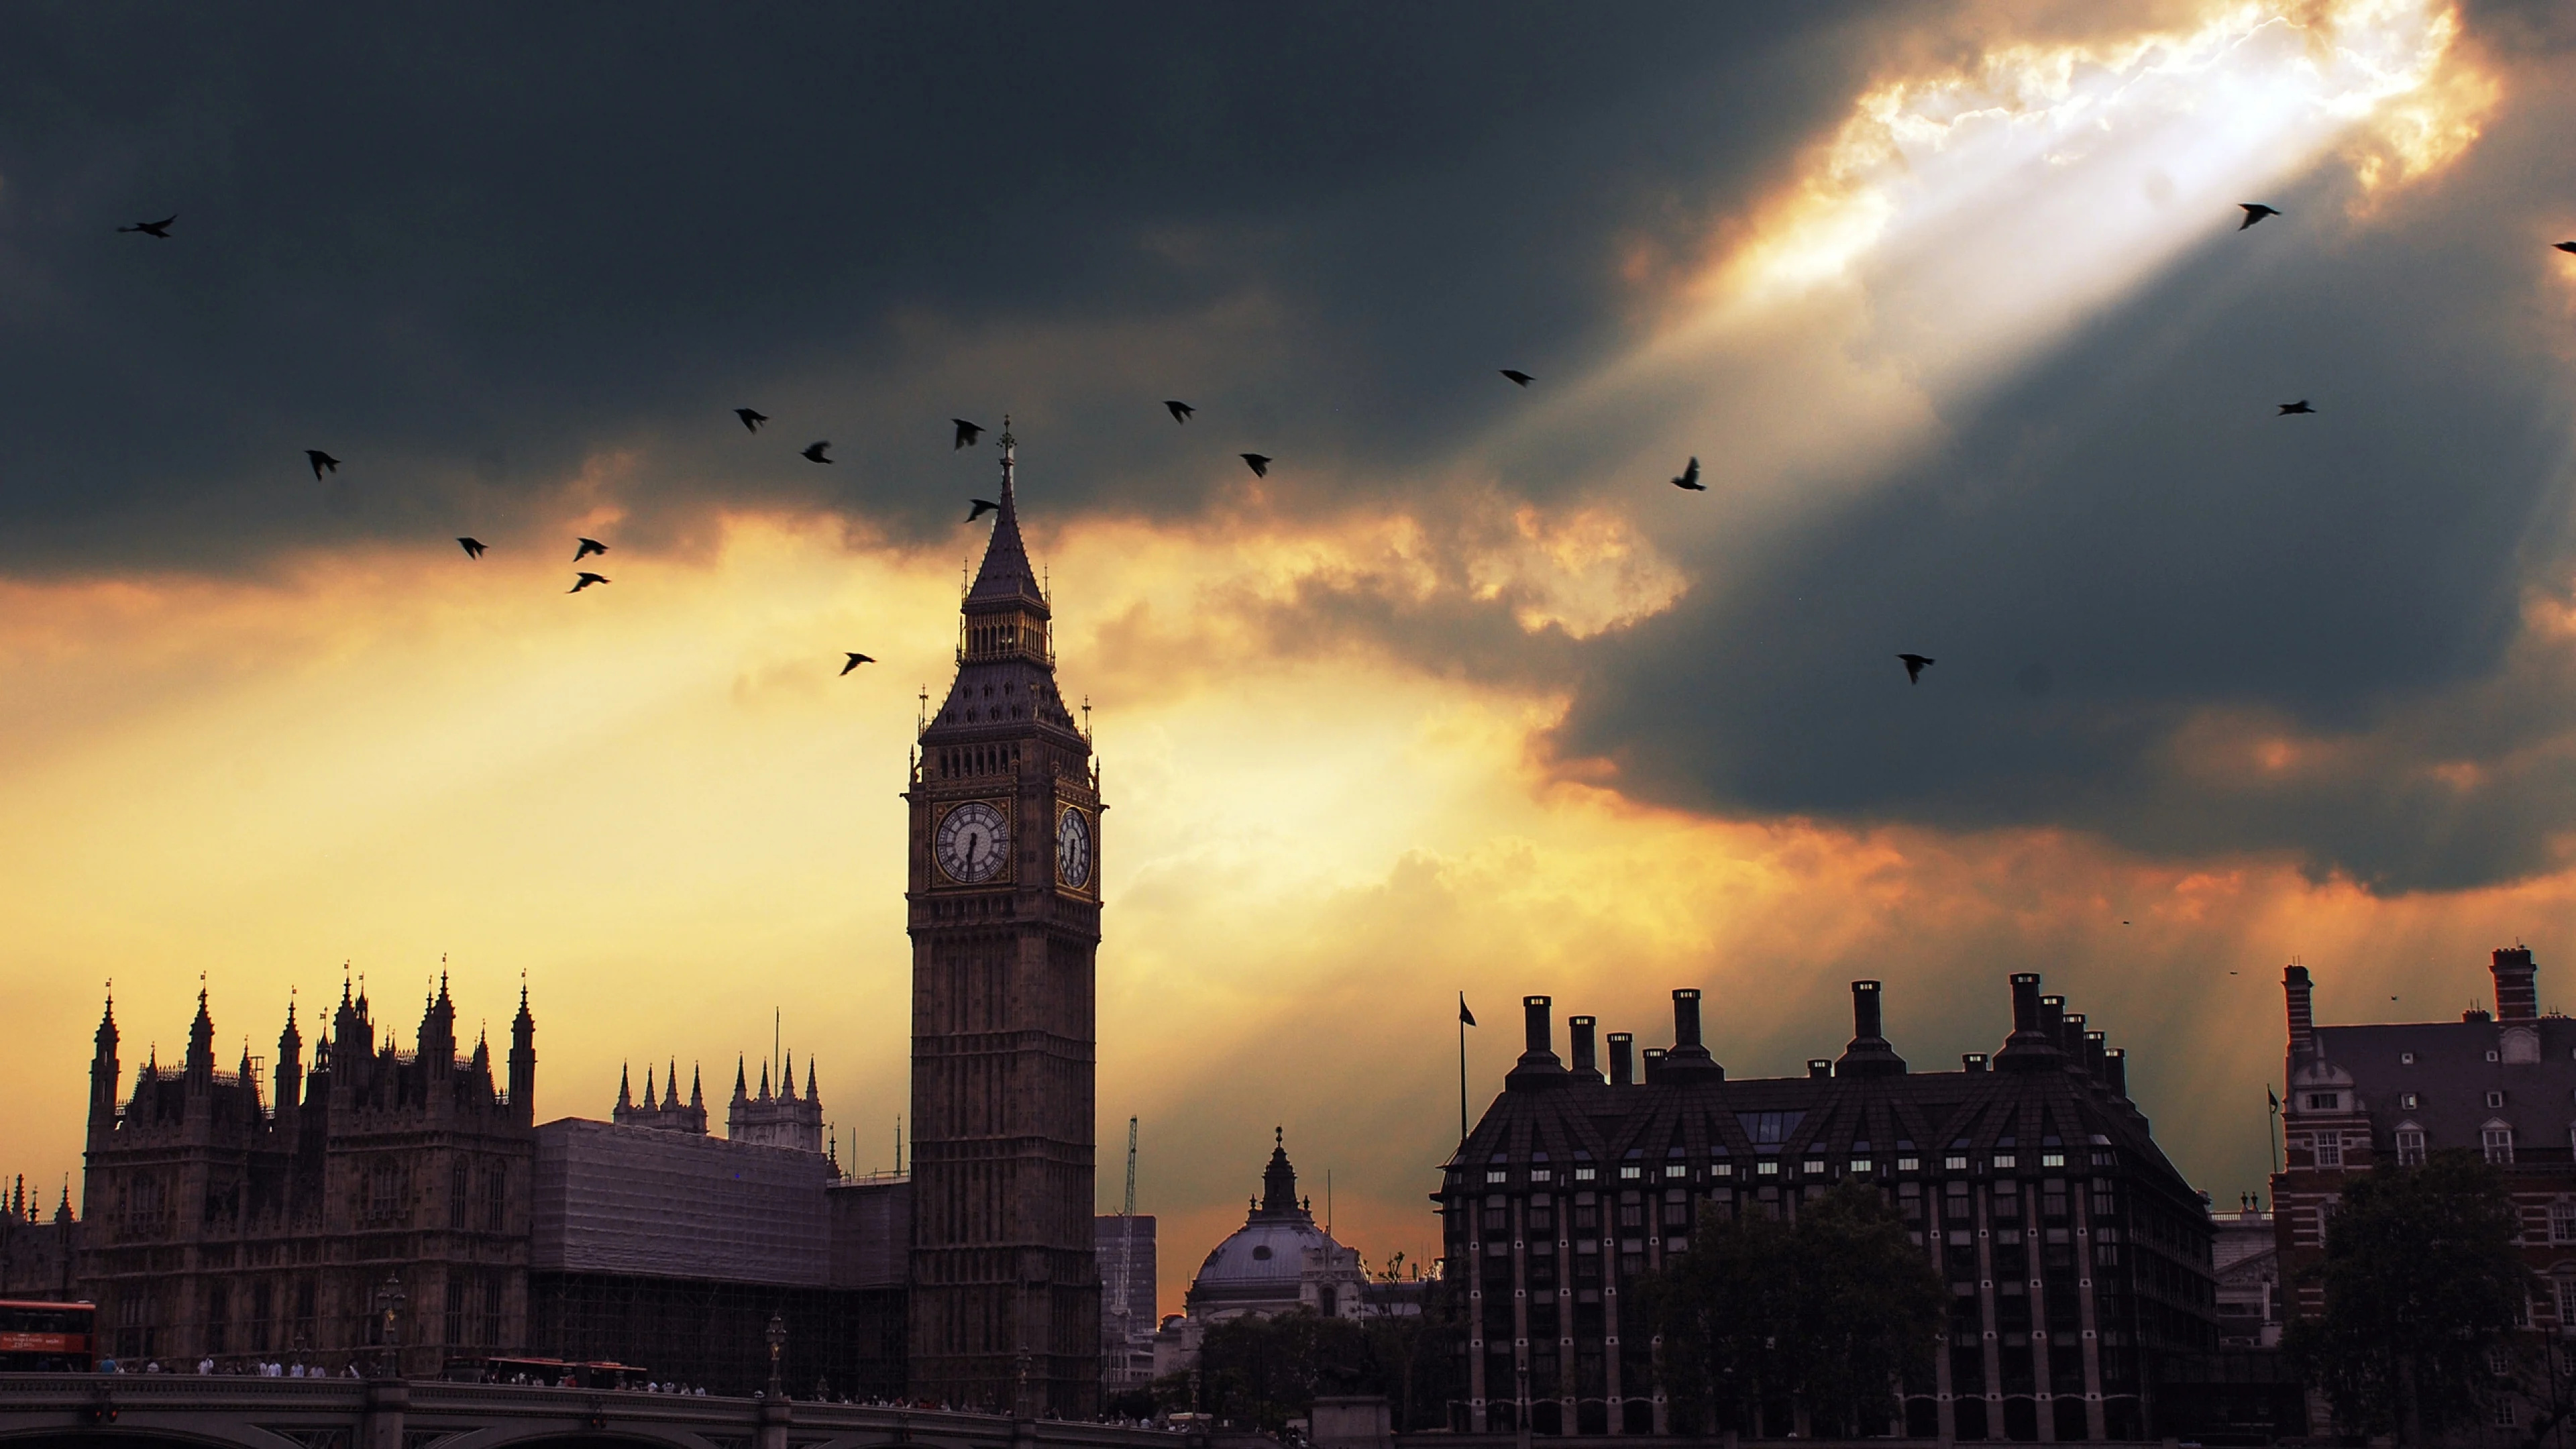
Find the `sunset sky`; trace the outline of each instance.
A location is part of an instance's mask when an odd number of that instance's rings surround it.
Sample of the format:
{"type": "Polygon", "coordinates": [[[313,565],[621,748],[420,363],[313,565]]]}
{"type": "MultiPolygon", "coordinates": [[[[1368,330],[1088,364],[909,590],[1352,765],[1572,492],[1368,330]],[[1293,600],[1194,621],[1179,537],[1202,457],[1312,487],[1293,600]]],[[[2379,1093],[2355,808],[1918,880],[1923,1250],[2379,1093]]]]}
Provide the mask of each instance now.
{"type": "Polygon", "coordinates": [[[846,1164],[888,1168],[907,1083],[901,791],[918,707],[950,677],[967,501],[998,486],[992,448],[952,450],[949,417],[1014,425],[1029,544],[1051,576],[1063,691],[1090,700],[1103,775],[1099,1203],[1116,1210],[1126,1118],[1141,1117],[1140,1208],[1160,1215],[1165,1308],[1254,1192],[1276,1123],[1320,1208],[1372,1264],[1437,1252],[1427,1196],[1457,1131],[1456,993],[1466,993],[1475,1106],[1500,1085],[1526,992],[1662,1044],[1673,986],[1704,988],[1712,1049],[1734,1076],[1792,1073],[1849,1037],[1848,981],[1884,979],[1890,1038],[1927,1071],[2001,1041],[2010,972],[2036,969],[2112,1039],[2169,1155],[2223,1204],[2262,1185],[2285,961],[2311,967],[2324,1020],[2438,1019],[2486,998],[2492,947],[2531,944],[2547,1009],[2576,995],[2576,254],[2576,11],[2559,0],[1917,0],[1712,6],[843,7],[16,8],[0,31],[0,626],[0,1170],[75,1196],[90,1034],[112,977],[128,1066],[181,1051],[202,973],[226,1065],[354,974],[406,1038],[444,958],[463,1022],[504,1030],[524,974],[539,1023],[538,1117],[607,1115],[622,1067],[702,1066],[713,1098],[773,1040],[814,1063],[846,1164]],[[579,534],[611,584],[567,596],[579,534]],[[177,212],[168,241],[114,229],[177,212]],[[1697,455],[1708,492],[1666,483],[1697,455]]]}

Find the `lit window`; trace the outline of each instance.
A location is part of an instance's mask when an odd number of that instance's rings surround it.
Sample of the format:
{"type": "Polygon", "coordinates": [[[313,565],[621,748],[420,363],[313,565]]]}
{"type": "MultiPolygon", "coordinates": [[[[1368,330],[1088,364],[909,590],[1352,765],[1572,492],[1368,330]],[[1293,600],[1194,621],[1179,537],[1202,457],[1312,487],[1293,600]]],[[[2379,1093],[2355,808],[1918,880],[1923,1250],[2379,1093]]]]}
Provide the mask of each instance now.
{"type": "Polygon", "coordinates": [[[1944,1170],[1956,1172],[1965,1172],[1968,1168],[1968,1158],[1962,1155],[1944,1156],[1943,1163],[1944,1170]]]}
{"type": "Polygon", "coordinates": [[[2420,1096],[2415,1093],[2405,1093],[2400,1096],[2400,1109],[2413,1110],[2420,1107],[2420,1096]]]}
{"type": "Polygon", "coordinates": [[[2045,1168],[2059,1168],[2065,1166],[2065,1154],[2061,1151],[2043,1151],[2041,1158],[2041,1165],[2045,1168]]]}
{"type": "Polygon", "coordinates": [[[1530,1173],[1531,1181],[1535,1183],[1545,1183],[1552,1181],[1552,1170],[1544,1167],[1533,1167],[1530,1173]]]}
{"type": "Polygon", "coordinates": [[[2402,1128],[2395,1133],[2396,1162],[2401,1166],[2421,1166],[2425,1159],[2425,1134],[2420,1130],[2402,1128]]]}
{"type": "Polygon", "coordinates": [[[2482,1132],[2482,1144],[2486,1161],[2496,1164],[2511,1164],[2513,1160],[2513,1135],[2510,1127],[2487,1127],[2482,1132]]]}
{"type": "Polygon", "coordinates": [[[1508,1182],[1508,1171],[1499,1169],[1489,1169],[1486,1174],[1485,1179],[1488,1184],[1501,1184],[1508,1182]]]}
{"type": "Polygon", "coordinates": [[[1574,1170],[1574,1179],[1579,1182],[1588,1182],[1595,1180],[1595,1169],[1587,1165],[1578,1165],[1574,1170]]]}
{"type": "Polygon", "coordinates": [[[1868,1158],[1855,1158],[1850,1161],[1848,1169],[1852,1174],[1867,1174],[1873,1170],[1872,1160],[1868,1158]]]}
{"type": "Polygon", "coordinates": [[[1676,1179],[1686,1177],[1688,1170],[1686,1164],[1678,1163],[1671,1163],[1666,1166],[1665,1171],[1667,1178],[1676,1179]]]}
{"type": "Polygon", "coordinates": [[[1779,1171],[1779,1163],[1773,1159],[1764,1159],[1758,1163],[1756,1171],[1758,1176],[1776,1176],[1779,1171]]]}
{"type": "Polygon", "coordinates": [[[1920,1170],[1920,1162],[1919,1158],[1907,1156],[1900,1156],[1896,1161],[1896,1170],[1900,1172],[1914,1172],[1920,1170]]]}
{"type": "Polygon", "coordinates": [[[1826,1170],[1826,1165],[1822,1160],[1810,1159],[1803,1162],[1802,1169],[1806,1174],[1813,1176],[1822,1176],[1826,1170]]]}
{"type": "Polygon", "coordinates": [[[2015,1154],[2005,1153],[1997,1153],[1992,1160],[1992,1165],[1997,1170],[2008,1170],[2017,1166],[2017,1158],[2015,1154]]]}
{"type": "Polygon", "coordinates": [[[1620,1170],[1620,1176],[1622,1180],[1639,1180],[1642,1175],[1642,1168],[1638,1165],[1631,1164],[1622,1166],[1620,1170]]]}

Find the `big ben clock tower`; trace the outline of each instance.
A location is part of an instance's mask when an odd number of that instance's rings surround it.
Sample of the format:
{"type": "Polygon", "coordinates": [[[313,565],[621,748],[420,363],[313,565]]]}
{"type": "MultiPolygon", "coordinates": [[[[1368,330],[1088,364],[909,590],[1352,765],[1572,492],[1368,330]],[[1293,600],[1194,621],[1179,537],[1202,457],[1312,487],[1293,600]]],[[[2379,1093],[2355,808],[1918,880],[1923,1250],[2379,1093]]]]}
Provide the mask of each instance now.
{"type": "Polygon", "coordinates": [[[910,783],[908,929],[913,945],[912,1115],[914,1136],[908,1351],[912,1392],[963,1406],[1087,1418],[1099,1410],[1099,1285],[1094,1254],[1095,953],[1100,939],[1098,777],[1089,742],[1055,685],[1050,604],[1030,566],[1015,517],[1015,441],[1004,420],[1000,506],[982,566],[963,600],[955,684],[922,733],[910,783]]]}

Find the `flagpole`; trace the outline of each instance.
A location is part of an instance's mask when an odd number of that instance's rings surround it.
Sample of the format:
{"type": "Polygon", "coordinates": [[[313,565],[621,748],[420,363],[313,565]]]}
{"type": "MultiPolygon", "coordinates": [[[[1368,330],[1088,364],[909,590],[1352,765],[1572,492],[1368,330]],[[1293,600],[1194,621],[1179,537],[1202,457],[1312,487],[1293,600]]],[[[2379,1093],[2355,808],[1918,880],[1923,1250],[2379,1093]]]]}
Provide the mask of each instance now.
{"type": "Polygon", "coordinates": [[[1467,1072],[1464,1033],[1472,1019],[1460,991],[1459,996],[1458,1025],[1460,1112],[1460,1149],[1463,1153],[1464,1142],[1469,1130],[1468,1115],[1467,1072]]]}

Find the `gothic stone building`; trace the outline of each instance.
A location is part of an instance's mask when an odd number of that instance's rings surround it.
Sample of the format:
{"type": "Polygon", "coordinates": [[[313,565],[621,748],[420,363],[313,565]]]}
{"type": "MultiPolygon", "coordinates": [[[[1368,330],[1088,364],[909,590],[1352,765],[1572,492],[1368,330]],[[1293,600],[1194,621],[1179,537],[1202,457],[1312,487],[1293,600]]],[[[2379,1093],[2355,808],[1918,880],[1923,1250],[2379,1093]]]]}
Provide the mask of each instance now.
{"type": "MultiPolygon", "coordinates": [[[[2505,1171],[2523,1223],[2524,1258],[2545,1287],[2530,1311],[2534,1326],[2561,1335],[2576,1327],[2576,1104],[2576,1020],[2539,1011],[2534,959],[2526,947],[2492,952],[2493,1010],[2471,1009],[2455,1022],[2319,1025],[2314,1018],[2312,978],[2303,965],[2285,968],[2288,1090],[2283,1104],[2284,1170],[2273,1179],[2274,1228],[2290,1316],[2321,1312],[2323,1288],[2302,1276],[2323,1259],[2323,1230],[2347,1182],[2382,1165],[2419,1165],[2428,1153],[2449,1148],[2476,1152],[2505,1171]]],[[[2513,1406],[2526,1423],[2529,1406],[2513,1406]]]]}
{"type": "MultiPolygon", "coordinates": [[[[1553,1054],[1547,996],[1525,998],[1527,1049],[1445,1173],[1440,1201],[1450,1271],[1468,1279],[1470,1400],[1452,1416],[1460,1431],[1508,1432],[1523,1411],[1538,1434],[1660,1434],[1674,1427],[1656,1378],[1653,1338],[1623,1317],[1623,1292],[1685,1251],[1701,1224],[1746,1212],[1790,1216],[1834,1182],[1858,1178],[1889,1193],[1950,1288],[1952,1308],[1931,1379],[1904,1387],[1902,1432],[1920,1438],[2060,1441],[2151,1436],[2159,1419],[2156,1385],[2168,1357],[2208,1348],[2214,1339],[2210,1225],[2201,1200],[2160,1153],[2126,1088],[2124,1055],[2027,974],[2012,976],[2013,1030],[1996,1055],[1968,1054],[1959,1072],[1912,1072],[1881,1034],[1879,982],[1854,982],[1855,1035],[1839,1058],[1811,1060],[1804,1078],[1731,1080],[1701,1042],[1698,991],[1674,991],[1676,1044],[1647,1052],[1640,1081],[1627,1033],[1611,1033],[1608,1077],[1595,1066],[1593,1017],[1572,1017],[1572,1066],[1553,1054]]],[[[1793,1421],[1776,1413],[1742,1431],[1784,1437],[1793,1421]]]]}
{"type": "Polygon", "coordinates": [[[111,1001],[95,1038],[76,1284],[99,1304],[103,1350],[122,1359],[234,1363],[296,1359],[331,1371],[378,1353],[378,1293],[391,1277],[404,1295],[395,1333],[405,1373],[434,1377],[447,1355],[515,1346],[524,1340],[534,1071],[533,1022],[523,990],[502,1088],[485,1042],[458,1056],[454,1008],[443,977],[409,1052],[378,1038],[365,995],[345,995],[309,1070],[291,1005],[274,1072],[273,1101],[264,1101],[259,1063],[246,1050],[236,1071],[216,1069],[213,1025],[204,993],[178,1067],[146,1059],[125,1098],[111,1001]]]}
{"type": "Polygon", "coordinates": [[[1100,1401],[1100,1290],[1094,1239],[1095,954],[1100,938],[1099,779],[1090,744],[1055,683],[1050,603],[1025,553],[1015,509],[1015,442],[1004,422],[1000,504],[982,567],[963,598],[955,683],[922,732],[909,780],[908,929],[913,945],[912,1119],[914,1124],[908,1366],[915,1394],[957,1404],[1090,1417],[1100,1401]]]}

